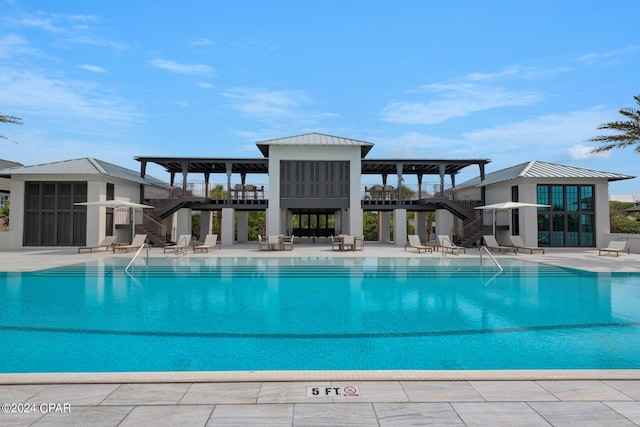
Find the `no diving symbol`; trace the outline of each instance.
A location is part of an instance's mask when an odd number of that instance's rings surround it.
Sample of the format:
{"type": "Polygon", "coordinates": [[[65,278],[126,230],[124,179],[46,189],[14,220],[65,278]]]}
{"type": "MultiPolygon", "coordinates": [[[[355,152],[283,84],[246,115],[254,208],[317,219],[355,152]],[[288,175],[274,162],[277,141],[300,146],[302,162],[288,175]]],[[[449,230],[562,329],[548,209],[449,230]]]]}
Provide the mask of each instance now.
{"type": "Polygon", "coordinates": [[[348,396],[359,396],[359,391],[357,387],[353,386],[345,386],[343,389],[344,394],[348,396]]]}

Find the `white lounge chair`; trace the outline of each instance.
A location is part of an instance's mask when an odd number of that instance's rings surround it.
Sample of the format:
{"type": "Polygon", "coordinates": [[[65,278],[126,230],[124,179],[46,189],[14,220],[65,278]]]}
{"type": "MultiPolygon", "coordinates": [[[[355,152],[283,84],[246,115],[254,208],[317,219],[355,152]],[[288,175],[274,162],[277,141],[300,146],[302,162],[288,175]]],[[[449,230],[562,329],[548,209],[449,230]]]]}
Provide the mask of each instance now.
{"type": "Polygon", "coordinates": [[[193,246],[194,252],[202,251],[208,253],[210,248],[211,249],[216,247],[221,248],[221,244],[217,241],[218,237],[218,234],[207,234],[203,243],[203,244],[193,246]]]}
{"type": "Polygon", "coordinates": [[[484,235],[483,237],[485,245],[488,249],[492,250],[496,249],[503,253],[511,252],[517,254],[518,249],[513,246],[508,246],[498,245],[497,241],[493,235],[484,235]]]}
{"type": "Polygon", "coordinates": [[[466,254],[466,248],[462,246],[455,245],[450,239],[448,235],[438,235],[438,246],[443,252],[443,254],[450,253],[454,255],[459,255],[461,252],[466,254]]]}
{"type": "Polygon", "coordinates": [[[117,236],[106,236],[100,244],[95,246],[90,246],[78,247],[78,253],[80,253],[82,249],[83,250],[87,250],[91,253],[95,250],[103,248],[108,251],[113,245],[115,241],[116,237],[117,236]]]}
{"type": "Polygon", "coordinates": [[[186,251],[190,245],[191,241],[191,234],[184,234],[180,235],[178,240],[175,244],[164,246],[164,254],[167,250],[171,250],[177,253],[186,251]]]}
{"type": "Polygon", "coordinates": [[[433,252],[433,248],[432,246],[422,245],[420,241],[420,239],[418,235],[408,235],[408,242],[405,246],[405,252],[408,246],[409,247],[417,249],[418,254],[419,252],[423,251],[431,253],[433,252]]]}
{"type": "Polygon", "coordinates": [[[529,250],[531,255],[532,254],[536,251],[541,251],[543,255],[544,253],[545,255],[545,249],[541,247],[531,246],[529,246],[525,245],[521,237],[519,236],[509,236],[510,239],[513,245],[518,251],[523,250],[529,250]]]}
{"type": "Polygon", "coordinates": [[[630,255],[630,249],[626,247],[628,242],[625,240],[618,240],[616,241],[611,241],[608,247],[599,249],[599,257],[603,253],[615,253],[617,258],[621,252],[625,252],[630,255]]]}
{"type": "Polygon", "coordinates": [[[148,234],[136,234],[131,244],[127,245],[113,245],[113,252],[120,251],[124,251],[128,253],[129,250],[136,250],[140,248],[145,242],[148,234]]]}

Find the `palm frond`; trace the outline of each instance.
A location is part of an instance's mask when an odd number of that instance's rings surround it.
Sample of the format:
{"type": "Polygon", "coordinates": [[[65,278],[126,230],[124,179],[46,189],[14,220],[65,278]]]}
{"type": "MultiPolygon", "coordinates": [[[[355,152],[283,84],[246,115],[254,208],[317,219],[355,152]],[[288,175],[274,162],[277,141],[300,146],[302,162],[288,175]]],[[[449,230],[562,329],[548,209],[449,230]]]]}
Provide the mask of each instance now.
{"type": "MultiPolygon", "coordinates": [[[[630,146],[637,145],[635,151],[640,153],[640,110],[632,108],[622,108],[618,112],[628,119],[627,121],[616,121],[604,124],[596,128],[599,130],[612,130],[618,132],[617,134],[603,135],[588,139],[587,141],[605,144],[605,145],[592,149],[589,153],[600,153],[612,150],[614,148],[625,148],[630,146]]],[[[633,97],[640,105],[640,94],[633,97]]]]}

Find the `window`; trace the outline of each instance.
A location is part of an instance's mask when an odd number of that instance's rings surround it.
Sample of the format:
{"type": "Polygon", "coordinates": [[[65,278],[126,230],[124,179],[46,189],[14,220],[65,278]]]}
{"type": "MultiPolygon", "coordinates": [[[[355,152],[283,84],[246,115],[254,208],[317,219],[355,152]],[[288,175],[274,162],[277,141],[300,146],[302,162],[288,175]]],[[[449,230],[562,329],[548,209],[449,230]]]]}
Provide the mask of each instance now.
{"type": "MultiPolygon", "coordinates": [[[[511,235],[519,235],[519,209],[511,209],[511,235]]],[[[511,186],[511,201],[515,202],[519,202],[519,191],[518,186],[511,186]]]]}
{"type": "Polygon", "coordinates": [[[592,185],[537,185],[537,204],[550,204],[552,207],[538,207],[538,245],[543,246],[572,247],[594,247],[594,232],[593,227],[595,214],[593,210],[593,193],[594,189],[592,185]]]}

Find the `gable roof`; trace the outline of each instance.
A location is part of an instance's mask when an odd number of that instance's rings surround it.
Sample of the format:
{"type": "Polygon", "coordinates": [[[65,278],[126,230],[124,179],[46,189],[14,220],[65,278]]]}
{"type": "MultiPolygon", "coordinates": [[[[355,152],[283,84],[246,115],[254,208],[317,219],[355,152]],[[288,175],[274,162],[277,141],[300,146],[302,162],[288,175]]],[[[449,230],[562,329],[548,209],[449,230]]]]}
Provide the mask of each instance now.
{"type": "Polygon", "coordinates": [[[459,188],[477,186],[483,186],[511,180],[522,177],[527,178],[604,178],[610,181],[624,180],[636,178],[633,176],[620,174],[551,163],[538,161],[531,161],[493,172],[485,175],[485,181],[480,181],[479,177],[474,178],[458,185],[459,188]]]}
{"type": "Polygon", "coordinates": [[[361,158],[364,158],[374,145],[373,143],[357,140],[316,133],[308,133],[294,136],[268,140],[257,142],[256,144],[265,157],[269,157],[269,146],[355,146],[361,146],[361,158]]]}
{"type": "MultiPolygon", "coordinates": [[[[5,192],[9,192],[11,187],[11,183],[10,179],[0,177],[0,191],[5,192]]],[[[0,170],[11,167],[19,166],[23,166],[20,163],[2,159],[0,159],[0,170]]]]}
{"type": "Polygon", "coordinates": [[[105,175],[141,184],[152,185],[169,186],[162,181],[147,175],[145,178],[140,177],[140,173],[117,165],[93,158],[80,158],[36,165],[11,167],[0,171],[0,177],[10,177],[13,175],[105,175]]]}

